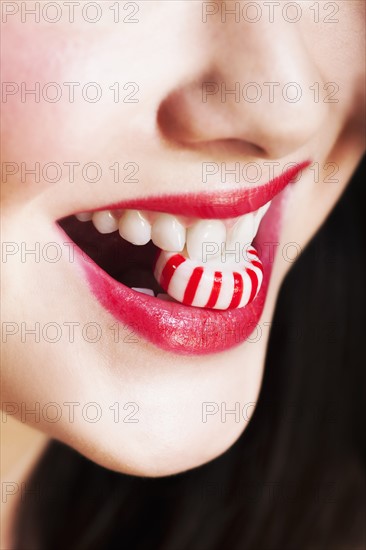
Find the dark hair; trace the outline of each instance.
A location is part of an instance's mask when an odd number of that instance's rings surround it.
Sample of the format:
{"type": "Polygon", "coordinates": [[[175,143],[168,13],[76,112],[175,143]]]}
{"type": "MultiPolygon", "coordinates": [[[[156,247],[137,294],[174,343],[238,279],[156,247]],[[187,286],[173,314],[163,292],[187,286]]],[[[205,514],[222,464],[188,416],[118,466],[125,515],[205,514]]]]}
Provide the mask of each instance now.
{"type": "Polygon", "coordinates": [[[365,460],[363,443],[364,335],[363,321],[365,310],[365,184],[362,180],[365,164],[364,160],[339,203],[287,277],[280,293],[269,344],[264,379],[257,407],[249,426],[236,443],[220,457],[205,465],[177,475],[152,479],[119,474],[100,467],[57,440],[50,443],[26,484],[39,492],[38,496],[29,496],[20,504],[15,525],[15,550],[102,550],[106,549],[213,550],[303,550],[354,550],[364,548],[365,484],[365,460]]]}

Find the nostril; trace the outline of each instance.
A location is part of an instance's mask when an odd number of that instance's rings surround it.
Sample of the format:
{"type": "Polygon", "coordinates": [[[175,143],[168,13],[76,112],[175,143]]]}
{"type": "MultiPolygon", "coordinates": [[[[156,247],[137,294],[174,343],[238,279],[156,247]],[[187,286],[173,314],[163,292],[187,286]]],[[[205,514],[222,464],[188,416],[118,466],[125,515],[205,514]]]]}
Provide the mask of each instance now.
{"type": "MultiPolygon", "coordinates": [[[[300,92],[299,98],[288,96],[282,91],[288,89],[290,83],[279,85],[272,99],[266,86],[258,84],[261,92],[258,102],[252,102],[241,96],[237,98],[230,94],[223,95],[218,92],[209,96],[205,99],[202,92],[205,81],[197,79],[169,92],[161,101],[156,116],[157,131],[170,147],[177,149],[189,149],[209,154],[226,155],[239,155],[245,157],[255,157],[266,160],[275,160],[286,157],[300,149],[314,137],[329,116],[329,106],[323,102],[313,103],[310,91],[312,79],[308,74],[308,78],[301,78],[296,84],[300,92]]],[[[232,81],[217,77],[211,81],[220,90],[220,84],[232,89],[232,81]]],[[[299,72],[294,69],[294,74],[299,72]]]]}
{"type": "Polygon", "coordinates": [[[212,156],[218,156],[225,159],[246,156],[267,159],[267,154],[264,148],[257,144],[241,138],[241,129],[244,135],[245,125],[244,116],[241,124],[240,119],[233,124],[229,121],[233,116],[225,112],[221,106],[212,110],[212,106],[203,104],[198,97],[196,105],[191,99],[180,96],[179,93],[175,93],[161,103],[157,115],[157,126],[159,134],[169,145],[178,149],[191,149],[212,156]]]}
{"type": "Polygon", "coordinates": [[[187,115],[184,114],[185,109],[183,104],[175,94],[174,94],[162,102],[158,110],[157,117],[157,127],[162,137],[171,142],[175,142],[181,144],[184,142],[189,141],[189,127],[188,129],[189,121],[187,115]]]}

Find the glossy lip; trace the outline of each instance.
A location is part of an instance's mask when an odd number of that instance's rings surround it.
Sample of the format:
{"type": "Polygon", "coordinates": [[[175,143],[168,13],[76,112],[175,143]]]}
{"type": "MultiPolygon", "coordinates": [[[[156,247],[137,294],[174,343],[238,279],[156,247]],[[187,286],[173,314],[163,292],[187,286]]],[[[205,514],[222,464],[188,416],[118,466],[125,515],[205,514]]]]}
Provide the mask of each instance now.
{"type": "Polygon", "coordinates": [[[289,183],[294,181],[304,169],[311,165],[311,160],[297,164],[269,182],[260,186],[243,188],[237,190],[212,193],[207,192],[195,194],[164,195],[144,198],[131,199],[95,208],[92,212],[98,211],[124,209],[134,209],[155,211],[204,219],[225,219],[238,217],[257,210],[262,206],[270,201],[286,187],[289,183]]]}
{"type": "MultiPolygon", "coordinates": [[[[276,243],[279,234],[283,195],[287,185],[311,162],[305,162],[288,171],[282,176],[262,187],[244,191],[245,203],[240,202],[243,198],[242,191],[221,195],[200,194],[198,203],[192,204],[195,196],[189,195],[180,196],[177,205],[177,196],[171,197],[125,201],[103,209],[146,207],[146,209],[188,215],[196,215],[200,211],[200,217],[211,217],[214,212],[215,217],[234,217],[255,210],[272,199],[271,206],[261,223],[254,245],[258,250],[264,269],[264,276],[261,288],[255,300],[244,308],[225,311],[203,309],[165,301],[139,293],[116,281],[94,262],[90,258],[86,261],[80,248],[73,243],[78,266],[85,275],[92,293],[102,306],[120,322],[128,325],[145,340],[164,350],[180,355],[203,355],[221,352],[242,343],[251,335],[259,321],[264,305],[274,260],[269,243],[276,243]],[[203,197],[216,197],[213,205],[209,205],[203,197]]],[[[59,226],[64,238],[65,234],[59,226]]]]}

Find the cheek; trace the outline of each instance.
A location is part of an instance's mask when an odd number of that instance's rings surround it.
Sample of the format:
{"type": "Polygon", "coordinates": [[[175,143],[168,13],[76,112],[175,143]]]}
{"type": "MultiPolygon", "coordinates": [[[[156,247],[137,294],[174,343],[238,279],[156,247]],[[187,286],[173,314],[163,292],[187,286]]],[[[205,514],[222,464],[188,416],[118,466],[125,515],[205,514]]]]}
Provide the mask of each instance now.
{"type": "Polygon", "coordinates": [[[314,102],[322,101],[328,104],[336,116],[345,121],[352,118],[357,118],[364,104],[365,92],[365,42],[364,19],[364,2],[351,2],[329,3],[328,8],[323,7],[323,16],[318,24],[309,20],[308,26],[304,28],[304,38],[308,52],[318,67],[323,81],[320,87],[321,96],[313,88],[314,96],[314,102]],[[325,15],[326,9],[337,9],[332,18],[328,13],[328,19],[325,15]]]}
{"type": "MultiPolygon", "coordinates": [[[[96,48],[97,41],[89,35],[84,36],[73,29],[58,27],[48,29],[36,24],[32,25],[17,23],[7,27],[3,42],[7,45],[2,52],[4,86],[9,93],[1,105],[2,127],[3,134],[2,145],[3,173],[1,183],[2,205],[25,204],[54,185],[69,185],[79,181],[79,171],[88,163],[97,163],[104,167],[103,152],[108,141],[107,126],[102,124],[108,113],[103,103],[89,103],[80,99],[80,89],[82,84],[101,80],[100,67],[105,67],[96,48]],[[81,83],[75,89],[75,101],[70,101],[70,87],[65,87],[64,82],[81,83]],[[61,90],[61,98],[55,102],[44,99],[53,98],[61,90]],[[90,64],[91,51],[97,51],[93,58],[96,69],[90,64]],[[25,92],[34,89],[39,97],[25,92]]],[[[95,178],[95,171],[91,170],[87,175],[95,178]]]]}
{"type": "Polygon", "coordinates": [[[4,143],[6,160],[23,161],[30,159],[36,159],[40,153],[46,157],[50,146],[49,139],[55,133],[50,131],[60,119],[61,114],[59,105],[44,102],[42,96],[42,84],[53,81],[59,83],[62,72],[62,65],[67,61],[54,54],[62,48],[62,41],[57,33],[48,33],[47,41],[38,25],[24,24],[20,23],[11,23],[5,28],[4,39],[5,46],[2,51],[2,69],[4,78],[2,111],[5,138],[4,143]],[[42,149],[38,146],[42,142],[42,149]],[[35,94],[29,92],[35,90],[35,94]]]}
{"type": "MultiPolygon", "coordinates": [[[[102,116],[102,105],[82,100],[82,91],[86,83],[97,80],[101,75],[93,72],[88,61],[95,46],[89,35],[85,36],[63,25],[50,26],[17,22],[8,24],[5,28],[2,53],[3,93],[3,101],[1,106],[3,125],[3,157],[5,161],[32,166],[35,162],[39,162],[41,166],[49,162],[77,161],[85,152],[85,138],[88,134],[92,121],[102,116]],[[74,88],[74,99],[71,95],[74,88]]],[[[96,55],[94,59],[95,67],[104,66],[96,55]]],[[[88,92],[92,98],[96,91],[92,86],[88,92]]]]}

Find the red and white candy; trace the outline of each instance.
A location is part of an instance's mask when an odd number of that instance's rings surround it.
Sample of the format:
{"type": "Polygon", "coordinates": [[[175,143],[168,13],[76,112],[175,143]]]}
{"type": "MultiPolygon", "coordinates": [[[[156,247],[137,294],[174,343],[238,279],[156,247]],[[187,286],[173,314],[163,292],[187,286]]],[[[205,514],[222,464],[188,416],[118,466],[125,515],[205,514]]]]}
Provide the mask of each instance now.
{"type": "Polygon", "coordinates": [[[258,295],[263,279],[263,266],[254,247],[250,246],[246,252],[246,259],[239,263],[208,262],[204,264],[189,258],[181,253],[171,252],[160,250],[157,257],[154,269],[154,276],[166,293],[177,301],[189,306],[222,310],[241,308],[249,304],[258,295]]]}

